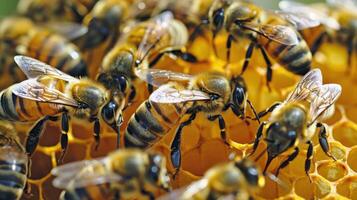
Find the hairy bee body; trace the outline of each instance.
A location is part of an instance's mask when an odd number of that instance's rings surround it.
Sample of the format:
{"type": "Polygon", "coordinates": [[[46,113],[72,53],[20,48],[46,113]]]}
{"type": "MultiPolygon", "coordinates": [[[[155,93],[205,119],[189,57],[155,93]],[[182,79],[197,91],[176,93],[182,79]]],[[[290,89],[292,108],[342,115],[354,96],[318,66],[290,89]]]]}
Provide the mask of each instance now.
{"type": "Polygon", "coordinates": [[[24,148],[20,142],[17,134],[14,127],[8,122],[4,121],[0,121],[0,194],[2,199],[20,199],[26,184],[27,176],[27,156],[25,152],[24,148]]]}
{"type": "Polygon", "coordinates": [[[7,67],[10,73],[15,77],[14,79],[18,81],[23,77],[16,77],[17,73],[15,73],[16,69],[12,58],[19,53],[27,55],[50,64],[54,67],[59,69],[74,76],[85,76],[87,73],[86,65],[82,59],[81,53],[76,46],[72,44],[63,37],[48,30],[37,27],[30,21],[28,19],[16,17],[12,17],[2,20],[0,27],[0,35],[2,46],[4,46],[4,62],[12,64],[7,67]],[[10,49],[10,51],[6,51],[6,49],[10,49]]]}
{"type": "MultiPolygon", "coordinates": [[[[258,43],[266,50],[270,57],[271,57],[275,60],[282,66],[289,71],[295,74],[302,75],[306,74],[311,68],[312,56],[310,49],[306,42],[300,34],[296,31],[298,42],[298,44],[294,45],[287,45],[275,42],[262,36],[258,36],[258,43]]],[[[276,25],[276,19],[272,19],[268,21],[267,20],[266,24],[272,24],[276,25]]]]}
{"type": "Polygon", "coordinates": [[[178,91],[186,89],[186,88],[194,90],[206,91],[211,92],[217,96],[210,101],[189,101],[181,103],[159,103],[148,100],[142,103],[138,108],[135,113],[130,119],[124,137],[126,147],[138,147],[145,148],[150,146],[166,134],[181,118],[186,113],[188,109],[201,111],[207,113],[207,115],[216,115],[221,113],[230,100],[231,90],[230,81],[222,74],[215,72],[206,72],[198,75],[190,81],[190,83],[186,86],[178,84],[168,84],[161,87],[173,88],[178,91]]]}
{"type": "Polygon", "coordinates": [[[17,10],[19,14],[23,15],[37,22],[45,22],[55,20],[63,19],[79,22],[81,22],[85,15],[91,11],[92,7],[100,0],[56,0],[52,1],[42,0],[21,0],[18,4],[17,10]]]}
{"type": "Polygon", "coordinates": [[[136,149],[124,149],[113,152],[103,159],[93,160],[89,160],[86,165],[82,165],[80,161],[76,163],[70,163],[67,165],[78,165],[77,169],[70,168],[66,170],[66,165],[56,168],[51,172],[55,175],[60,176],[53,182],[56,187],[61,187],[65,186],[66,191],[62,195],[62,199],[97,199],[101,197],[108,198],[108,196],[117,194],[116,198],[134,198],[146,196],[153,198],[152,194],[157,188],[167,190],[169,187],[169,178],[167,175],[165,158],[158,154],[150,152],[146,152],[136,149]],[[61,180],[61,176],[66,176],[66,173],[74,173],[71,171],[77,171],[72,180],[61,180]],[[93,184],[93,180],[101,178],[103,184],[93,184]],[[86,181],[87,179],[89,183],[81,184],[82,187],[79,186],[80,181],[86,181]]]}

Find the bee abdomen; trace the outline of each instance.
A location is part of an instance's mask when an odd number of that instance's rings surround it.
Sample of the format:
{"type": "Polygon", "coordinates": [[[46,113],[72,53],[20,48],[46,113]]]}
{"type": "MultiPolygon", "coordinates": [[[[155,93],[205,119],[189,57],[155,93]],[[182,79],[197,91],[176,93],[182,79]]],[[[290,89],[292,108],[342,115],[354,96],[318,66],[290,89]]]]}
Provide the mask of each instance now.
{"type": "Polygon", "coordinates": [[[17,199],[20,197],[25,186],[26,180],[26,164],[22,163],[23,164],[15,163],[10,163],[6,161],[0,161],[0,191],[1,199],[17,199]]]}
{"type": "Polygon", "coordinates": [[[0,92],[0,104],[1,102],[0,111],[0,118],[3,119],[14,121],[17,121],[19,118],[18,114],[16,110],[16,103],[17,97],[18,96],[12,95],[11,87],[0,92]]]}
{"type": "Polygon", "coordinates": [[[149,146],[161,137],[162,134],[165,133],[165,129],[153,114],[151,110],[151,106],[150,102],[146,101],[140,105],[136,112],[131,118],[127,127],[124,138],[126,147],[136,147],[145,148],[149,146]]]}

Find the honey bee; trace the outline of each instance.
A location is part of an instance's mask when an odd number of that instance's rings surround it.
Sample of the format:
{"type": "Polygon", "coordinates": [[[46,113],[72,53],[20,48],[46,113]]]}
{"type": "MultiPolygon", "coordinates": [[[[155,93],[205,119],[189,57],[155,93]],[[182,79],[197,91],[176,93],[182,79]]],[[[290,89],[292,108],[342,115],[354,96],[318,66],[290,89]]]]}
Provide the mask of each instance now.
{"type": "Polygon", "coordinates": [[[304,144],[308,145],[306,161],[305,162],[305,169],[306,175],[310,178],[308,173],[310,168],[313,151],[312,137],[313,137],[317,128],[319,129],[319,142],[322,149],[327,156],[334,158],[330,153],[327,138],[326,126],[321,121],[331,116],[334,111],[334,104],[341,93],[341,86],[337,84],[322,84],[322,77],[320,69],[314,69],[309,72],[303,77],[294,90],[283,103],[276,103],[265,111],[258,114],[259,118],[270,112],[272,113],[268,121],[262,122],[257,132],[256,138],[254,142],[252,154],[255,152],[264,134],[264,139],[267,143],[267,149],[262,152],[257,158],[258,160],[267,150],[268,154],[268,158],[263,172],[265,173],[272,160],[283,153],[293,151],[279,166],[276,172],[277,177],[280,170],[288,165],[291,161],[295,159],[299,152],[299,145],[304,144]]]}
{"type": "Polygon", "coordinates": [[[89,13],[92,8],[99,0],[56,0],[52,1],[42,0],[20,0],[17,7],[17,12],[21,15],[25,16],[37,22],[44,22],[58,20],[63,21],[63,19],[77,22],[81,22],[86,14],[89,13]]]}
{"type": "Polygon", "coordinates": [[[134,69],[140,65],[140,68],[147,67],[147,60],[150,60],[149,67],[154,66],[165,53],[176,55],[189,62],[195,62],[195,57],[188,53],[182,52],[180,48],[184,46],[187,41],[187,28],[179,21],[174,19],[171,13],[166,12],[157,16],[151,20],[134,25],[120,38],[117,44],[108,53],[104,58],[100,69],[97,76],[97,80],[102,83],[105,87],[111,91],[113,99],[116,96],[129,94],[128,101],[129,103],[135,98],[136,92],[131,80],[135,78],[134,69]]]}
{"type": "MultiPolygon", "coordinates": [[[[245,59],[243,64],[242,73],[247,69],[253,50],[259,48],[267,65],[267,82],[269,83],[272,78],[271,62],[269,56],[276,60],[283,67],[294,74],[303,75],[309,71],[312,57],[309,49],[306,43],[295,29],[286,22],[286,20],[275,14],[271,14],[251,2],[238,0],[215,0],[211,6],[209,11],[207,20],[202,21],[201,25],[207,25],[212,32],[214,40],[218,33],[225,29],[229,35],[226,43],[227,51],[226,55],[228,63],[230,59],[230,51],[232,43],[241,39],[248,39],[251,41],[246,52],[245,59]]],[[[215,45],[214,46],[215,52],[217,52],[215,45]]],[[[194,31],[193,35],[196,35],[194,31]]]]}
{"type": "Polygon", "coordinates": [[[125,147],[132,147],[147,148],[154,144],[179,122],[182,117],[186,114],[190,115],[188,120],[181,123],[176,131],[174,139],[171,145],[171,161],[177,173],[181,164],[181,152],[180,148],[182,131],[184,127],[190,125],[195,118],[197,113],[200,112],[206,113],[209,121],[218,121],[222,140],[229,146],[229,142],[226,137],[225,121],[221,114],[230,108],[239,118],[245,119],[246,104],[248,103],[255,114],[254,108],[247,97],[245,82],[241,77],[234,78],[230,81],[225,75],[218,72],[207,72],[195,76],[163,70],[153,69],[139,69],[136,73],[139,78],[159,88],[150,95],[149,99],[142,103],[131,117],[129,121],[125,132],[124,139],[125,147]]]}
{"type": "Polygon", "coordinates": [[[2,199],[20,199],[21,196],[26,185],[27,177],[27,156],[25,150],[23,146],[20,142],[16,131],[12,124],[4,120],[0,120],[0,156],[1,162],[0,166],[1,170],[0,171],[0,194],[2,199]]]}
{"type": "Polygon", "coordinates": [[[311,49],[312,54],[316,53],[324,42],[336,42],[340,43],[345,46],[347,51],[348,57],[348,62],[349,70],[351,66],[354,51],[357,47],[357,41],[356,37],[357,29],[356,23],[357,19],[357,13],[356,15],[357,8],[356,4],[352,1],[346,0],[339,1],[329,0],[324,4],[312,4],[306,5],[295,2],[289,1],[282,1],[279,5],[282,10],[297,13],[301,15],[309,16],[317,21],[322,25],[317,28],[304,27],[300,27],[302,35],[307,41],[310,38],[314,38],[309,45],[311,49]]]}
{"type": "Polygon", "coordinates": [[[248,200],[253,198],[253,194],[263,187],[265,184],[265,179],[260,170],[250,159],[243,159],[220,164],[219,164],[209,169],[200,180],[192,183],[190,185],[172,192],[164,197],[159,198],[159,200],[165,200],[178,199],[183,200],[228,199],[248,200]]]}
{"type": "Polygon", "coordinates": [[[24,77],[17,77],[16,68],[12,58],[18,54],[23,54],[40,60],[48,63],[52,66],[73,76],[83,76],[87,75],[85,62],[82,60],[80,52],[76,46],[69,42],[63,37],[44,28],[40,28],[36,26],[28,19],[19,17],[10,17],[3,19],[0,25],[0,42],[2,47],[2,62],[6,64],[11,76],[13,76],[13,82],[23,80],[24,77]]]}
{"type": "Polygon", "coordinates": [[[62,195],[62,199],[107,199],[111,191],[116,194],[116,199],[132,199],[140,197],[147,197],[152,200],[155,198],[152,190],[161,189],[167,192],[170,188],[170,179],[167,172],[165,158],[159,154],[151,152],[146,152],[136,149],[122,149],[110,153],[108,156],[91,160],[79,161],[54,168],[51,173],[57,177],[53,180],[53,185],[58,188],[67,190],[62,195]],[[92,186],[100,187],[102,185],[98,190],[88,190],[85,188],[92,186]],[[104,189],[103,184],[107,184],[104,189]]]}
{"type": "Polygon", "coordinates": [[[87,119],[94,124],[94,136],[98,147],[100,138],[100,117],[111,127],[117,132],[121,123],[121,116],[117,115],[120,119],[115,119],[113,114],[118,108],[112,106],[108,100],[108,94],[105,88],[98,83],[87,79],[77,79],[33,58],[22,56],[15,56],[14,60],[26,75],[28,79],[19,83],[15,84],[0,92],[0,119],[2,119],[19,122],[36,122],[29,132],[26,144],[26,152],[30,157],[36,148],[45,123],[49,120],[56,121],[61,114],[61,143],[62,153],[59,161],[61,161],[66,151],[68,143],[68,138],[67,134],[69,130],[69,113],[77,117],[87,119]]]}

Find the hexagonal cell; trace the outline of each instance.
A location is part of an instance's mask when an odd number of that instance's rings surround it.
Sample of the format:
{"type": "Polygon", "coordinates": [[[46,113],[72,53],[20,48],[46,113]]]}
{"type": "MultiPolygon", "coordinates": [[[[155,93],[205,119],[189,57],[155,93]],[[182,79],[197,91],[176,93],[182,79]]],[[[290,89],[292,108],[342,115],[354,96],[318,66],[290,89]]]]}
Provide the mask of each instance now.
{"type": "Polygon", "coordinates": [[[42,194],[45,200],[46,199],[58,199],[60,194],[62,190],[58,189],[53,186],[52,182],[54,179],[53,175],[52,177],[51,175],[44,183],[43,181],[42,188],[42,194]]]}
{"type": "MultiPolygon", "coordinates": [[[[330,142],[330,151],[333,156],[338,160],[346,161],[346,148],[338,142],[330,142]]],[[[333,160],[332,158],[328,157],[322,149],[320,145],[317,145],[316,149],[315,160],[321,161],[319,160],[333,160]]]]}
{"type": "Polygon", "coordinates": [[[355,145],[357,145],[357,130],[355,126],[353,124],[349,123],[344,123],[340,125],[333,128],[333,137],[344,145],[344,146],[351,147],[355,145]]]}
{"type": "Polygon", "coordinates": [[[276,181],[276,178],[269,175],[265,176],[265,178],[266,182],[264,188],[261,189],[257,195],[265,199],[273,199],[277,198],[282,197],[290,193],[291,193],[292,187],[292,183],[287,176],[283,175],[279,175],[278,179],[276,181]]]}
{"type": "Polygon", "coordinates": [[[357,147],[355,147],[351,149],[347,158],[347,162],[349,167],[356,172],[357,172],[357,147]]]}
{"type": "Polygon", "coordinates": [[[312,182],[310,182],[308,177],[304,177],[299,179],[295,182],[295,190],[296,194],[306,199],[322,198],[328,195],[331,191],[331,187],[329,182],[319,176],[316,176],[312,175],[311,178],[312,178],[312,182]]]}
{"type": "Polygon", "coordinates": [[[71,119],[71,126],[72,130],[71,132],[74,137],[83,140],[92,139],[93,137],[93,123],[89,123],[88,121],[82,120],[73,119],[72,121],[71,119]]]}
{"type": "Polygon", "coordinates": [[[45,128],[45,129],[42,135],[41,136],[39,143],[39,145],[48,147],[55,146],[59,143],[60,139],[61,129],[60,131],[59,123],[55,122],[49,122],[45,128]]]}
{"type": "MultiPolygon", "coordinates": [[[[63,163],[67,163],[75,161],[82,160],[86,157],[86,145],[78,143],[69,143],[68,148],[66,154],[65,154],[63,159],[63,163]]],[[[56,152],[56,160],[58,160],[61,153],[61,150],[57,151],[56,152]]]]}
{"type": "Polygon", "coordinates": [[[105,156],[110,152],[116,150],[117,150],[116,143],[117,143],[117,139],[116,136],[110,137],[106,136],[101,138],[100,143],[97,150],[95,147],[96,145],[94,141],[90,146],[90,155],[92,158],[105,156]]]}
{"type": "Polygon", "coordinates": [[[357,197],[357,176],[349,176],[351,177],[347,177],[341,181],[339,183],[337,186],[337,190],[338,194],[339,194],[347,198],[354,199],[356,199],[357,197]]]}
{"type": "Polygon", "coordinates": [[[333,182],[334,182],[344,177],[348,172],[348,170],[345,165],[341,162],[327,161],[328,162],[323,162],[318,164],[317,168],[318,174],[330,181],[333,182]]]}
{"type": "Polygon", "coordinates": [[[40,179],[44,177],[49,174],[52,168],[52,160],[51,156],[45,154],[39,151],[35,151],[31,159],[31,174],[30,178],[35,180],[40,179]]]}
{"type": "Polygon", "coordinates": [[[253,143],[255,138],[257,127],[257,123],[251,121],[249,125],[243,122],[237,123],[233,125],[228,127],[227,130],[229,138],[238,143],[242,144],[246,144],[253,143]]]}

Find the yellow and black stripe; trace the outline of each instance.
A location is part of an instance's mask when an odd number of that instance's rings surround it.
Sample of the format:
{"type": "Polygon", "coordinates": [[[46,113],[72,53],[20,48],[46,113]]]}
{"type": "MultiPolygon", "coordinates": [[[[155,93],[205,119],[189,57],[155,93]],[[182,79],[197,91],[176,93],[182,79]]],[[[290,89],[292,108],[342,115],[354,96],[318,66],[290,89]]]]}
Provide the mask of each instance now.
{"type": "Polygon", "coordinates": [[[147,100],[141,104],[135,113],[130,119],[124,136],[124,143],[126,147],[134,147],[145,148],[150,146],[158,140],[172,128],[180,119],[182,115],[183,111],[183,104],[160,104],[147,100]]]}

